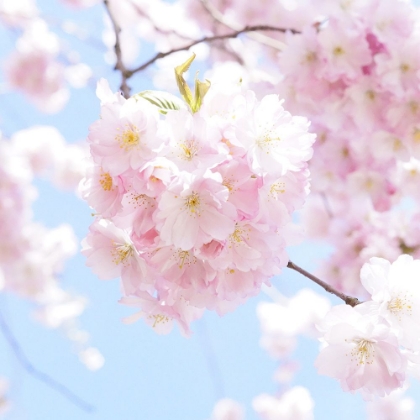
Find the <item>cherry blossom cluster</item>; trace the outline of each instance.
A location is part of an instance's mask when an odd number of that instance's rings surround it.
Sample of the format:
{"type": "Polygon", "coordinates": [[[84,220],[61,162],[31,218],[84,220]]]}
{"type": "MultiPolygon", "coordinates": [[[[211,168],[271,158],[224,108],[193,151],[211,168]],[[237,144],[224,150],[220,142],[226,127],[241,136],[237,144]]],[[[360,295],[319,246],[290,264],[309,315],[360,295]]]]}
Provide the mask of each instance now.
{"type": "Polygon", "coordinates": [[[324,346],[316,362],[319,373],[337,378],[345,391],[354,391],[359,390],[365,399],[370,399],[374,396],[382,397],[403,386],[409,373],[418,377],[420,357],[420,260],[414,260],[410,255],[402,255],[393,263],[381,258],[372,258],[362,268],[360,277],[363,285],[370,295],[370,300],[353,307],[346,305],[335,306],[327,315],[319,327],[324,334],[323,338],[324,346]]]}
{"type": "MultiPolygon", "coordinates": [[[[314,402],[308,390],[301,386],[290,386],[298,367],[297,363],[289,359],[296,345],[297,337],[302,334],[312,337],[319,337],[324,344],[316,364],[320,372],[338,378],[344,390],[354,391],[359,389],[366,400],[367,416],[368,420],[381,420],[392,419],[413,420],[414,401],[404,395],[407,373],[419,379],[420,351],[418,306],[420,302],[420,261],[405,254],[392,264],[382,258],[374,258],[362,268],[361,280],[371,300],[353,308],[346,305],[331,307],[329,300],[308,289],[304,289],[288,299],[272,286],[263,290],[273,299],[273,303],[263,302],[258,305],[257,311],[263,335],[260,344],[274,358],[282,362],[274,376],[281,389],[276,395],[262,394],[254,398],[251,404],[262,420],[275,420],[280,418],[286,420],[314,420],[314,402]],[[375,395],[383,398],[372,399],[375,395]]],[[[222,399],[215,406],[211,420],[244,419],[244,410],[238,403],[230,399],[222,399]]]]}
{"type": "MultiPolygon", "coordinates": [[[[337,251],[323,265],[322,274],[325,279],[340,289],[359,294],[364,292],[358,276],[361,266],[375,255],[394,261],[402,252],[417,256],[420,251],[420,236],[416,236],[418,212],[403,210],[408,199],[418,203],[420,88],[418,46],[420,42],[420,22],[418,9],[407,0],[334,1],[330,0],[280,1],[265,1],[264,6],[231,0],[184,0],[169,4],[158,1],[151,7],[148,2],[138,0],[125,4],[110,2],[113,12],[124,33],[140,33],[144,40],[154,42],[158,52],[185,46],[192,39],[230,34],[237,30],[254,25],[266,25],[285,30],[249,33],[194,47],[200,59],[210,58],[224,78],[243,79],[245,84],[261,95],[275,92],[285,99],[285,105],[292,113],[305,116],[311,121],[319,139],[315,147],[315,158],[311,162],[312,193],[304,217],[309,231],[317,230],[316,237],[328,240],[337,251]],[[318,215],[322,215],[324,229],[320,229],[318,215]]],[[[167,88],[166,67],[186,51],[180,51],[157,62],[154,78],[155,85],[167,88]]]]}
{"type": "MultiPolygon", "coordinates": [[[[364,262],[374,255],[393,260],[403,252],[417,253],[420,241],[411,234],[417,224],[415,215],[403,210],[401,205],[409,197],[418,203],[418,193],[413,186],[418,175],[418,112],[420,100],[417,48],[420,42],[418,11],[406,1],[376,1],[354,2],[326,11],[321,26],[303,28],[302,33],[288,37],[286,49],[280,54],[279,67],[285,76],[279,87],[292,111],[302,113],[313,122],[319,139],[311,166],[314,200],[322,201],[327,218],[323,236],[338,249],[323,268],[322,276],[343,290],[361,292],[357,274],[364,262]]],[[[308,205],[306,218],[310,224],[318,224],[308,205]]]]}
{"type": "MultiPolygon", "coordinates": [[[[7,57],[4,68],[7,88],[21,91],[29,98],[40,111],[47,113],[55,113],[61,110],[68,101],[70,94],[68,85],[77,88],[85,86],[92,74],[88,65],[78,62],[77,54],[68,53],[64,55],[62,42],[58,36],[48,28],[47,20],[42,19],[34,1],[29,0],[19,1],[1,0],[0,5],[0,19],[6,26],[21,32],[15,44],[14,51],[7,57]]],[[[69,32],[64,24],[63,30],[69,32]]]]}
{"type": "Polygon", "coordinates": [[[360,282],[360,267],[371,258],[377,256],[393,261],[403,252],[412,254],[416,259],[420,256],[418,246],[419,230],[418,225],[419,215],[416,208],[408,206],[404,209],[388,212],[377,212],[369,206],[364,206],[359,200],[351,203],[344,200],[340,203],[336,202],[334,207],[337,211],[332,219],[325,207],[325,200],[319,195],[309,200],[306,205],[303,220],[308,236],[322,240],[328,237],[330,241],[335,247],[334,253],[318,268],[318,274],[338,289],[363,298],[368,296],[366,290],[360,282]],[[347,202],[346,212],[343,207],[347,202]]]}
{"type": "Polygon", "coordinates": [[[81,250],[87,258],[87,263],[101,279],[122,278],[123,304],[141,307],[137,317],[142,317],[159,332],[168,332],[174,320],[188,333],[190,321],[200,316],[205,308],[224,313],[259,292],[260,287],[288,263],[285,246],[297,238],[291,223],[291,214],[302,205],[308,191],[307,162],[311,156],[315,136],[307,132],[309,123],[306,119],[294,116],[285,111],[277,95],[268,95],[259,102],[252,91],[243,91],[239,85],[211,86],[199,111],[193,113],[183,105],[177,110],[166,110],[164,118],[157,107],[139,95],[126,100],[119,94],[112,95],[104,80],[97,89],[102,102],[101,118],[91,126],[88,140],[92,156],[92,167],[82,186],[82,194],[97,215],[81,250]]]}
{"type": "Polygon", "coordinates": [[[37,191],[33,184],[34,176],[47,176],[54,178],[57,186],[75,189],[85,172],[80,160],[84,155],[84,147],[74,145],[67,145],[59,132],[51,127],[39,126],[16,132],[10,140],[0,138],[0,172],[1,176],[0,193],[0,291],[15,293],[36,303],[35,317],[49,328],[62,328],[75,345],[81,359],[90,368],[95,369],[101,366],[101,356],[97,350],[88,346],[88,334],[78,328],[76,320],[86,307],[86,300],[61,289],[58,278],[63,270],[65,261],[77,253],[77,239],[71,227],[67,223],[51,229],[34,220],[31,207],[37,196],[37,191]],[[85,351],[90,351],[90,356],[85,351]]]}

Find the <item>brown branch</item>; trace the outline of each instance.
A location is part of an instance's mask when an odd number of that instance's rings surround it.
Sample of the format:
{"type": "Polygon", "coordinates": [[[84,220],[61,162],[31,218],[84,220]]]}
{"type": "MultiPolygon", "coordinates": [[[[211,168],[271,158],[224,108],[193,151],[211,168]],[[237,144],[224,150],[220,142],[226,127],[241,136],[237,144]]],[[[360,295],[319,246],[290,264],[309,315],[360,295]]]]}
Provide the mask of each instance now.
{"type": "Polygon", "coordinates": [[[331,286],[315,276],[293,263],[293,262],[289,261],[287,267],[296,271],[308,278],[317,284],[322,287],[328,292],[338,297],[344,301],[348,305],[354,307],[360,303],[358,299],[354,297],[349,296],[343,293],[338,291],[331,286]]]}
{"type": "Polygon", "coordinates": [[[18,361],[28,373],[51,388],[60,393],[71,402],[86,412],[93,412],[94,407],[77,396],[64,385],[60,383],[48,375],[35,368],[28,360],[4,318],[2,313],[0,311],[0,328],[4,336],[18,361]]]}
{"type": "Polygon", "coordinates": [[[127,83],[127,80],[130,76],[127,74],[129,73],[124,64],[122,58],[122,52],[121,48],[120,35],[121,29],[119,25],[113,15],[110,9],[108,0],[103,0],[104,5],[107,11],[111,21],[115,34],[116,39],[114,49],[116,56],[117,61],[114,69],[120,71],[122,79],[121,83],[120,88],[125,98],[130,98],[130,88],[127,83]]]}
{"type": "MultiPolygon", "coordinates": [[[[234,31],[230,33],[221,35],[207,36],[197,40],[193,41],[187,45],[173,49],[164,53],[160,52],[146,62],[135,69],[126,71],[127,78],[131,77],[132,75],[145,69],[159,59],[163,58],[176,52],[184,51],[188,50],[194,46],[206,42],[212,42],[218,40],[223,40],[235,38],[244,33],[260,31],[273,31],[285,33],[288,29],[276,27],[265,25],[257,25],[253,26],[247,26],[240,30],[234,31]]],[[[299,33],[294,30],[289,30],[293,33],[299,33]]]]}
{"type": "Polygon", "coordinates": [[[114,49],[116,56],[116,63],[114,69],[120,71],[122,79],[120,89],[126,99],[130,96],[130,88],[127,83],[127,80],[137,73],[144,70],[158,60],[177,52],[183,51],[187,51],[194,46],[206,42],[210,43],[219,40],[233,39],[244,33],[251,33],[259,31],[271,31],[284,33],[288,31],[294,34],[300,33],[299,31],[292,29],[288,29],[265,25],[246,26],[241,29],[235,30],[230,33],[221,35],[206,36],[196,40],[194,40],[185,46],[172,49],[166,52],[160,52],[141,65],[133,69],[127,69],[123,62],[122,55],[120,35],[121,29],[118,23],[112,13],[109,6],[109,0],[103,0],[104,5],[110,18],[115,34],[116,39],[114,49]]]}
{"type": "MultiPolygon", "coordinates": [[[[200,0],[201,4],[207,13],[217,22],[230,29],[235,30],[241,30],[242,25],[228,20],[223,13],[218,10],[212,3],[207,0],[200,0]]],[[[276,39],[257,33],[250,34],[250,38],[264,45],[277,49],[281,51],[286,47],[286,44],[276,39]]],[[[290,32],[297,34],[301,32],[290,28],[290,32]]]]}

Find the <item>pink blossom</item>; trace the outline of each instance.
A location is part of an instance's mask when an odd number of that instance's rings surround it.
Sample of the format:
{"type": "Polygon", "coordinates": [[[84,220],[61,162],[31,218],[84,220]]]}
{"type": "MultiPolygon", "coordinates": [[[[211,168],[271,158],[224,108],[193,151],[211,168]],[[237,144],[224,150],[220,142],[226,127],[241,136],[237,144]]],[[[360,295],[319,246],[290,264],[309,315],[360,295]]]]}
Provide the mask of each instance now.
{"type": "Polygon", "coordinates": [[[217,166],[213,171],[221,174],[223,181],[223,185],[227,187],[229,191],[229,196],[228,201],[234,205],[238,212],[238,216],[247,218],[256,216],[258,209],[258,190],[261,180],[251,171],[246,163],[243,159],[236,159],[225,162],[221,165],[217,166]]]}
{"type": "Polygon", "coordinates": [[[122,275],[126,273],[137,277],[135,281],[139,283],[146,274],[146,265],[140,253],[136,248],[130,237],[128,232],[117,228],[112,223],[105,219],[101,219],[94,222],[87,237],[83,242],[82,252],[87,258],[86,264],[102,279],[111,279],[122,275]]]}
{"type": "Polygon", "coordinates": [[[49,113],[57,112],[64,106],[68,99],[69,93],[64,84],[64,66],[57,60],[57,56],[60,50],[59,42],[57,36],[48,30],[46,23],[40,19],[35,19],[26,27],[22,36],[17,40],[16,51],[12,53],[5,65],[5,72],[8,83],[14,88],[21,90],[30,97],[30,98],[41,111],[49,113]],[[27,71],[29,67],[32,71],[27,71]]]}
{"type": "Polygon", "coordinates": [[[108,172],[104,172],[102,168],[95,166],[89,170],[88,174],[83,180],[80,186],[81,195],[88,203],[94,209],[103,217],[111,217],[117,214],[122,207],[122,201],[125,190],[123,183],[123,179],[119,176],[112,177],[108,172]]]}
{"type": "Polygon", "coordinates": [[[167,147],[161,153],[176,164],[179,170],[192,172],[196,169],[202,168],[210,169],[227,159],[228,149],[220,140],[220,134],[218,130],[210,124],[198,113],[192,115],[187,110],[170,111],[166,117],[166,122],[169,128],[169,142],[167,147]]]}
{"type": "Polygon", "coordinates": [[[349,25],[344,29],[336,19],[330,19],[327,27],[320,32],[319,37],[320,44],[323,48],[323,52],[328,64],[325,68],[325,75],[329,80],[334,82],[340,77],[344,77],[347,79],[354,79],[361,75],[363,67],[369,65],[372,60],[369,47],[364,37],[364,33],[359,31],[357,27],[349,25]]]}
{"type": "Polygon", "coordinates": [[[162,196],[159,205],[159,211],[156,216],[161,238],[166,244],[175,246],[187,251],[193,247],[199,247],[213,239],[226,240],[229,234],[234,231],[236,212],[234,206],[228,202],[228,189],[221,182],[221,178],[207,173],[208,177],[194,177],[180,181],[171,186],[162,196]]]}
{"type": "Polygon", "coordinates": [[[6,74],[11,87],[19,89],[30,96],[40,110],[49,113],[58,112],[64,105],[68,98],[68,92],[64,87],[63,70],[63,66],[57,62],[47,53],[43,51],[35,51],[27,53],[16,53],[12,55],[7,63],[6,74]],[[31,67],[30,73],[26,70],[31,67]]]}
{"type": "Polygon", "coordinates": [[[177,284],[185,289],[192,288],[200,292],[205,293],[209,283],[216,277],[216,271],[210,266],[208,262],[197,258],[192,251],[187,251],[180,249],[176,249],[172,246],[168,247],[159,247],[153,254],[150,260],[155,267],[158,267],[161,274],[172,282],[177,284]]]}
{"type": "Polygon", "coordinates": [[[340,305],[333,308],[326,317],[321,327],[324,332],[325,347],[321,351],[315,363],[319,373],[338,379],[344,391],[360,391],[365,399],[370,399],[374,396],[383,396],[388,394],[393,390],[400,387],[404,384],[407,361],[399,349],[397,337],[392,331],[389,324],[384,320],[368,312],[370,307],[368,303],[363,303],[354,308],[346,305],[340,305]]]}
{"type": "Polygon", "coordinates": [[[183,335],[189,336],[191,332],[189,328],[191,321],[197,318],[202,314],[202,310],[191,305],[184,299],[176,299],[173,305],[167,303],[163,297],[156,298],[145,292],[141,292],[138,296],[126,297],[121,298],[120,303],[130,306],[141,307],[139,312],[125,319],[125,323],[130,323],[142,317],[148,325],[149,325],[159,334],[168,334],[171,330],[173,326],[173,321],[176,321],[180,328],[183,335]]]}
{"type": "Polygon", "coordinates": [[[387,320],[396,331],[400,339],[401,344],[411,349],[420,350],[420,280],[420,260],[414,260],[410,255],[402,255],[393,263],[381,258],[372,258],[362,267],[361,274],[361,282],[371,295],[372,300],[377,306],[378,313],[387,320]]]}
{"type": "Polygon", "coordinates": [[[95,162],[101,165],[105,172],[109,172],[113,177],[131,169],[138,169],[156,155],[156,151],[162,144],[162,139],[157,132],[159,118],[157,109],[145,100],[136,101],[132,98],[122,103],[105,103],[102,107],[101,114],[102,118],[91,126],[90,133],[88,139],[95,162]]]}
{"type": "Polygon", "coordinates": [[[314,135],[307,132],[309,123],[305,118],[293,116],[284,110],[277,95],[266,95],[259,104],[253,92],[249,91],[246,96],[249,113],[237,122],[235,129],[226,133],[226,137],[235,145],[242,147],[246,153],[249,166],[256,174],[263,175],[268,173],[279,176],[285,175],[288,170],[296,171],[301,169],[304,162],[310,159],[312,155],[312,145],[315,139],[314,135]]]}

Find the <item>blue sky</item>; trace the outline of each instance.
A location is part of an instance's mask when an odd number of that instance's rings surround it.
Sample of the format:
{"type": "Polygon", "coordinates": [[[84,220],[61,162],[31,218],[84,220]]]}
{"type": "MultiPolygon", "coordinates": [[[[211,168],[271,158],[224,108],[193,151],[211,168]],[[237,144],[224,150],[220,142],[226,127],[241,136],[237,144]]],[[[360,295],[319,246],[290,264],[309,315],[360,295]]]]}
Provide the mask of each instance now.
{"type": "MultiPolygon", "coordinates": [[[[94,420],[209,420],[214,403],[221,397],[234,398],[245,406],[248,420],[257,419],[251,408],[251,400],[262,392],[275,393],[278,389],[272,378],[277,364],[259,347],[260,330],[255,311],[258,302],[270,300],[263,294],[250,300],[236,311],[223,317],[209,312],[193,326],[194,334],[188,339],[182,337],[176,328],[169,336],[158,336],[141,321],[127,326],[120,320],[132,310],[117,303],[120,293],[118,281],[100,281],[85,266],[83,257],[78,255],[68,262],[62,278],[63,288],[89,298],[89,305],[80,319],[80,326],[91,334],[91,343],[100,349],[105,358],[105,366],[99,372],[89,372],[78,360],[69,340],[57,331],[48,330],[31,318],[32,305],[12,295],[0,294],[0,308],[27,357],[35,367],[63,384],[94,407],[94,411],[86,413],[59,394],[27,373],[18,362],[4,338],[0,334],[0,374],[11,379],[9,395],[14,408],[4,417],[9,420],[94,420]]],[[[92,89],[74,91],[72,100],[60,115],[46,116],[38,113],[19,93],[3,95],[0,104],[1,127],[7,135],[35,124],[50,124],[56,126],[70,142],[84,141],[90,124],[98,118],[99,104],[92,89]]],[[[303,366],[292,383],[307,386],[315,401],[315,418],[319,420],[346,420],[364,418],[364,405],[360,397],[343,393],[335,380],[316,375],[313,364],[318,348],[317,342],[302,339],[295,355],[303,366]]],[[[66,221],[73,226],[80,240],[85,236],[92,219],[87,205],[69,193],[56,191],[44,180],[38,180],[39,198],[35,205],[35,218],[52,228],[66,221]]],[[[102,52],[68,36],[68,43],[80,52],[97,71],[97,75],[108,78],[113,89],[118,90],[119,78],[103,61],[102,52]]],[[[291,260],[312,271],[321,258],[327,254],[327,248],[314,243],[292,248],[291,260]]],[[[304,286],[322,292],[308,281],[286,268],[283,274],[272,281],[284,295],[291,295],[304,286]]],[[[76,21],[94,30],[95,36],[99,38],[102,25],[102,6],[81,12],[76,21]]],[[[60,6],[57,1],[45,0],[38,2],[48,15],[59,21],[76,18],[76,13],[60,6]]],[[[9,51],[15,38],[13,33],[0,29],[0,38],[6,41],[2,51],[9,51]]],[[[151,88],[146,77],[133,79],[134,91],[151,88]]],[[[409,393],[420,401],[420,391],[418,384],[409,393]]],[[[144,59],[149,57],[148,50],[144,49],[144,59]]]]}

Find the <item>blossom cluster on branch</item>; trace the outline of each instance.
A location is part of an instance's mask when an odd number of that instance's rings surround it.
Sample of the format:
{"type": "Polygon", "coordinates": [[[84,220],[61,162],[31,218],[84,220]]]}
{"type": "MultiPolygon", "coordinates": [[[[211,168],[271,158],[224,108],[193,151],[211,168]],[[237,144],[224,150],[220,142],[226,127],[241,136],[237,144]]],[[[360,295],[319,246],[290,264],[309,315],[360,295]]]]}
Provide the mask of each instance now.
{"type": "Polygon", "coordinates": [[[121,277],[123,294],[122,303],[142,308],[139,314],[159,332],[169,332],[173,320],[178,322],[184,332],[188,332],[190,321],[200,316],[204,308],[224,313],[258,293],[263,283],[269,284],[269,279],[287,265],[286,245],[296,239],[291,217],[292,213],[301,207],[308,192],[307,162],[312,153],[313,134],[308,133],[308,121],[285,111],[276,95],[269,95],[258,101],[253,91],[243,91],[240,85],[211,86],[198,112],[194,112],[181,104],[179,109],[165,109],[163,118],[158,108],[140,95],[125,100],[120,94],[112,95],[103,81],[97,89],[102,102],[100,119],[91,126],[89,139],[93,163],[90,175],[83,181],[82,194],[97,214],[82,251],[87,257],[87,263],[101,279],[121,277]]]}
{"type": "MultiPolygon", "coordinates": [[[[223,315],[259,292],[288,265],[348,303],[334,307],[312,292],[304,291],[285,301],[259,305],[258,312],[263,333],[261,344],[280,364],[275,378],[283,389],[276,397],[264,393],[254,400],[254,410],[264,419],[313,419],[313,400],[306,388],[289,386],[297,365],[289,359],[301,334],[319,338],[323,345],[315,363],[320,373],[338,379],[344,391],[359,391],[365,399],[384,397],[370,404],[371,419],[386,413],[400,420],[411,416],[412,403],[402,397],[409,377],[420,378],[420,259],[419,199],[420,165],[420,11],[407,0],[266,0],[252,3],[235,0],[103,0],[105,59],[119,72],[121,93],[114,93],[103,79],[96,88],[101,104],[100,119],[93,123],[87,140],[91,156],[86,168],[84,148],[67,144],[53,127],[34,127],[14,133],[9,140],[0,138],[0,290],[15,293],[38,303],[37,317],[51,327],[64,327],[79,345],[79,357],[94,370],[104,362],[97,350],[86,346],[87,334],[75,328],[75,318],[84,310],[85,300],[65,292],[56,281],[65,260],[77,251],[76,241],[70,226],[49,229],[33,220],[31,207],[36,196],[32,178],[46,175],[57,187],[71,189],[82,179],[78,192],[93,210],[94,220],[81,250],[94,273],[103,280],[121,277],[121,303],[138,309],[126,322],[142,318],[159,333],[168,333],[176,322],[184,335],[189,335],[191,323],[209,309],[223,315]],[[294,213],[300,209],[308,237],[328,242],[334,250],[318,269],[322,281],[289,261],[287,247],[302,238],[294,213]],[[213,83],[196,81],[194,96],[183,77],[192,63],[191,52],[214,68],[206,73],[213,83]],[[134,76],[147,71],[155,87],[163,91],[146,91],[130,96],[134,76]],[[141,44],[153,44],[156,53],[138,62],[141,44]],[[169,93],[176,86],[167,69],[176,65],[176,84],[185,102],[169,93]]],[[[70,99],[71,88],[85,87],[94,74],[53,30],[33,1],[0,0],[0,21],[17,36],[4,67],[5,90],[20,90],[43,113],[58,113],[70,99]]],[[[213,419],[243,419],[243,410],[235,402],[224,400],[214,408],[213,419]]],[[[64,32],[89,41],[95,40],[69,22],[54,23],[64,32]]],[[[61,0],[76,9],[97,5],[100,0],[61,0]]],[[[0,409],[7,404],[0,385],[0,409]]]]}
{"type": "Polygon", "coordinates": [[[346,305],[335,306],[326,316],[320,326],[324,334],[323,339],[325,345],[316,362],[319,372],[339,379],[344,391],[360,390],[365,398],[388,395],[392,391],[403,386],[407,378],[407,373],[412,372],[418,378],[420,358],[420,260],[414,260],[411,256],[402,255],[393,264],[381,258],[373,258],[363,266],[361,273],[361,282],[371,296],[370,300],[353,307],[346,305]]]}

